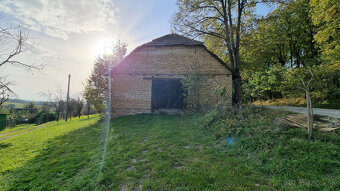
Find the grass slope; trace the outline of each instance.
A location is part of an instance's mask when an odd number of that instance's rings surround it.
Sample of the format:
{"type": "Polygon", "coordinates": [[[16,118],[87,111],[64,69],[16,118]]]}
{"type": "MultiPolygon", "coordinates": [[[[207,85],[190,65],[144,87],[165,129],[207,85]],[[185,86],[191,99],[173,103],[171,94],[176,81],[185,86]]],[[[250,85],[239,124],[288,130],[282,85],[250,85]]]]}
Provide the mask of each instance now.
{"type": "Polygon", "coordinates": [[[197,124],[200,114],[179,117],[169,116],[138,115],[134,116],[122,117],[111,122],[111,127],[108,148],[104,166],[102,170],[103,176],[99,176],[100,162],[102,158],[102,149],[104,137],[104,124],[98,121],[98,117],[74,119],[70,122],[51,122],[44,128],[0,142],[0,190],[154,190],[340,190],[340,135],[315,133],[315,141],[309,143],[306,139],[306,131],[299,129],[283,131],[273,126],[272,120],[282,114],[266,110],[259,113],[249,121],[249,125],[242,135],[236,138],[236,143],[228,147],[224,141],[216,140],[215,129],[200,129],[197,124]]]}

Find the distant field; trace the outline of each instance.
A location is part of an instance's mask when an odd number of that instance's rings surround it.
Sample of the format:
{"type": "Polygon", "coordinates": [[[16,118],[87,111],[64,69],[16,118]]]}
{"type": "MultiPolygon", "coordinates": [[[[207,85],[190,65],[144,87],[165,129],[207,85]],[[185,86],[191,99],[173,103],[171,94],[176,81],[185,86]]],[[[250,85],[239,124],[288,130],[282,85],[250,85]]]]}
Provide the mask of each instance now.
{"type": "Polygon", "coordinates": [[[38,106],[40,106],[45,102],[39,101],[32,101],[24,100],[14,99],[10,99],[4,103],[3,103],[2,107],[3,105],[4,107],[11,104],[15,105],[15,108],[22,108],[27,104],[33,102],[38,106]]]}
{"type": "Polygon", "coordinates": [[[15,105],[15,108],[23,108],[25,105],[25,103],[22,103],[12,102],[9,101],[4,103],[3,104],[2,106],[6,107],[6,106],[11,104],[15,105]]]}
{"type": "MultiPolygon", "coordinates": [[[[68,122],[63,121],[41,124],[45,127],[0,142],[0,190],[340,190],[340,138],[338,134],[315,132],[315,140],[310,142],[306,138],[306,131],[302,129],[281,130],[275,127],[272,120],[284,114],[278,111],[263,110],[257,113],[244,128],[244,133],[238,137],[233,145],[227,145],[224,139],[217,139],[213,129],[202,129],[197,123],[202,115],[198,114],[181,116],[147,115],[138,115],[119,118],[111,121],[111,128],[109,132],[105,161],[101,164],[104,153],[103,149],[105,133],[105,126],[98,116],[75,118],[68,122]]],[[[11,130],[24,131],[22,126],[11,130]]]]}

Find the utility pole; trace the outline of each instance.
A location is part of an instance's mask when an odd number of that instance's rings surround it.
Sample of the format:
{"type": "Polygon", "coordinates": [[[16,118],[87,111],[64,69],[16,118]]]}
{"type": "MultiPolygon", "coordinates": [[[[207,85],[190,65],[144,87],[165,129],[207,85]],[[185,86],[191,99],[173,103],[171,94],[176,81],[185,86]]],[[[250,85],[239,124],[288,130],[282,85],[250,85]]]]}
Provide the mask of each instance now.
{"type": "Polygon", "coordinates": [[[108,88],[107,97],[108,95],[107,100],[108,116],[108,123],[110,123],[111,113],[111,69],[112,68],[108,67],[108,88]]]}
{"type": "Polygon", "coordinates": [[[67,122],[68,115],[69,105],[69,96],[70,84],[70,80],[71,76],[69,73],[68,78],[68,88],[67,93],[66,108],[65,121],[67,122]]]}

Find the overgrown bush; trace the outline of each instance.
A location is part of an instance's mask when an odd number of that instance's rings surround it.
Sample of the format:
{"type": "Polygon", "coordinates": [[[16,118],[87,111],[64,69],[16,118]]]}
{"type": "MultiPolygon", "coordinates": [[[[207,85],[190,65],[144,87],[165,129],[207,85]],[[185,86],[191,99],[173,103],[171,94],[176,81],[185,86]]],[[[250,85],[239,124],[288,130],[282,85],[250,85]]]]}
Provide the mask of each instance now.
{"type": "Polygon", "coordinates": [[[183,87],[186,93],[185,99],[186,105],[186,109],[189,111],[197,111],[201,109],[202,104],[201,102],[200,91],[203,85],[205,79],[203,75],[200,71],[196,69],[196,72],[195,70],[191,73],[190,73],[181,81],[183,85],[183,87]]]}
{"type": "Polygon", "coordinates": [[[272,125],[275,118],[279,116],[282,116],[288,113],[280,110],[272,110],[265,108],[248,105],[243,106],[242,114],[235,109],[231,106],[224,105],[211,110],[198,120],[200,127],[213,131],[217,139],[228,136],[235,137],[240,135],[240,134],[248,132],[252,130],[257,131],[263,129],[272,125]]]}
{"type": "MultiPolygon", "coordinates": [[[[245,101],[268,100],[294,98],[298,98],[305,97],[304,91],[302,91],[297,87],[301,85],[300,77],[305,77],[304,73],[308,73],[307,67],[295,68],[293,69],[280,66],[273,66],[262,71],[258,71],[253,73],[248,76],[244,77],[243,87],[244,93],[243,98],[244,96],[245,101]]],[[[340,70],[329,67],[321,64],[313,67],[309,67],[314,76],[314,79],[311,86],[311,96],[313,101],[317,103],[327,100],[338,100],[340,93],[340,70]]]]}
{"type": "Polygon", "coordinates": [[[51,121],[53,121],[57,119],[57,117],[55,113],[47,112],[41,111],[43,112],[40,112],[34,117],[30,119],[30,123],[34,123],[38,125],[44,123],[51,121]]]}

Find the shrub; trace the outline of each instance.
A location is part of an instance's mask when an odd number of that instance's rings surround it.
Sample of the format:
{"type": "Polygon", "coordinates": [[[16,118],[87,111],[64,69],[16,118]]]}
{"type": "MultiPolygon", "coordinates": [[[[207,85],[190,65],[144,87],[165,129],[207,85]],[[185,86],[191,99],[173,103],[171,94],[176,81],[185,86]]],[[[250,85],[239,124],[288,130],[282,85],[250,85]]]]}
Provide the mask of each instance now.
{"type": "Polygon", "coordinates": [[[33,123],[37,124],[37,125],[51,121],[53,121],[57,119],[57,117],[55,113],[47,112],[41,111],[43,112],[40,112],[34,117],[30,119],[30,122],[33,123]]]}
{"type": "Polygon", "coordinates": [[[209,111],[202,117],[198,120],[200,127],[210,130],[214,132],[217,139],[222,137],[229,136],[238,136],[242,133],[250,132],[253,130],[261,130],[272,125],[275,118],[288,114],[289,112],[278,110],[271,110],[266,108],[247,105],[244,105],[243,109],[241,114],[235,110],[232,106],[221,106],[209,111]]]}

